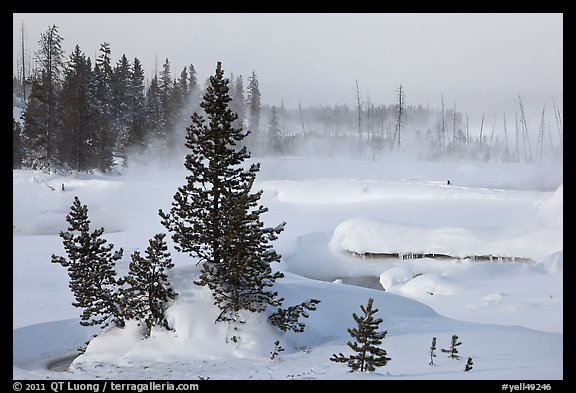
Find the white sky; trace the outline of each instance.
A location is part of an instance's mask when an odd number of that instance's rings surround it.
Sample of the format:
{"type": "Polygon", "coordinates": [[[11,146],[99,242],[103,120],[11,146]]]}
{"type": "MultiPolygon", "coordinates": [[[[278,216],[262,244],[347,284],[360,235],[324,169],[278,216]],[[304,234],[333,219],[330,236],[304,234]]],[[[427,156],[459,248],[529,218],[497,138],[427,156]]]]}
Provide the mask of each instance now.
{"type": "Polygon", "coordinates": [[[217,61],[222,61],[225,72],[246,77],[255,69],[259,79],[263,103],[278,105],[283,97],[286,106],[297,107],[299,99],[303,105],[354,104],[355,80],[359,83],[362,98],[376,104],[392,104],[397,86],[402,83],[405,88],[407,104],[419,104],[439,107],[442,92],[448,107],[455,101],[459,108],[496,111],[503,102],[517,101],[518,95],[563,101],[563,13],[434,14],[296,13],[247,13],[243,14],[99,13],[17,14],[13,16],[13,68],[15,73],[20,51],[21,24],[24,23],[28,55],[33,55],[41,35],[52,24],[58,25],[67,59],[76,44],[89,56],[94,57],[102,42],[110,42],[114,63],[124,54],[132,61],[138,56],[148,75],[154,72],[156,57],[159,70],[167,57],[171,62],[173,78],[179,75],[185,65],[194,64],[201,84],[213,72],[217,61]]]}

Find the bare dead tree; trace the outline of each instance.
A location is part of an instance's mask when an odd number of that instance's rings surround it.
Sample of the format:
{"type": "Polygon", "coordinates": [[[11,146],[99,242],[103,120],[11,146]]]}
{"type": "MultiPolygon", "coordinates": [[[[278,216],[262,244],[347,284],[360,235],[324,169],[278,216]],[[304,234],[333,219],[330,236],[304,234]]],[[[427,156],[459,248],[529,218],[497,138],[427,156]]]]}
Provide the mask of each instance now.
{"type": "Polygon", "coordinates": [[[362,109],[360,95],[358,82],[357,80],[355,81],[356,87],[357,111],[358,111],[358,145],[360,157],[364,156],[363,155],[362,135],[361,124],[361,117],[362,109]]]}
{"type": "Polygon", "coordinates": [[[306,156],[308,156],[308,145],[306,142],[307,135],[305,127],[304,119],[302,110],[301,105],[300,99],[299,98],[298,109],[302,127],[302,131],[304,140],[304,144],[306,149],[306,156]]]}
{"type": "Polygon", "coordinates": [[[563,146],[563,137],[562,139],[563,132],[562,125],[562,121],[559,109],[556,105],[554,97],[553,96],[553,101],[555,118],[561,147],[563,146]]]}
{"type": "Polygon", "coordinates": [[[456,138],[456,102],[454,102],[453,113],[453,142],[455,142],[456,138]]]}
{"type": "Polygon", "coordinates": [[[479,142],[482,143],[483,126],[484,122],[485,114],[483,113],[481,121],[479,137],[479,142]]]}
{"type": "Polygon", "coordinates": [[[401,140],[401,130],[403,117],[405,114],[405,94],[403,89],[402,82],[397,89],[398,94],[397,96],[398,100],[397,109],[397,119],[394,133],[392,142],[393,146],[397,139],[398,150],[400,148],[401,140]]]}
{"type": "Polygon", "coordinates": [[[504,136],[505,134],[505,148],[507,152],[509,149],[508,141],[507,128],[506,120],[505,109],[503,112],[504,136]]]}
{"type": "Polygon", "coordinates": [[[441,93],[441,145],[442,157],[445,158],[445,135],[446,131],[445,118],[445,109],[444,104],[443,93],[441,93]]]}
{"type": "Polygon", "coordinates": [[[517,112],[515,112],[515,116],[516,142],[516,156],[518,165],[520,163],[520,159],[519,136],[519,129],[518,116],[517,112]]]}
{"type": "Polygon", "coordinates": [[[537,149],[538,159],[540,163],[542,159],[543,149],[544,138],[545,122],[545,103],[542,110],[542,111],[539,131],[537,143],[537,149]]]}
{"type": "Polygon", "coordinates": [[[495,115],[491,132],[491,134],[488,149],[488,158],[490,157],[490,153],[493,140],[495,129],[496,120],[497,116],[495,115]]]}
{"type": "MultiPolygon", "coordinates": [[[[524,150],[526,153],[526,144],[528,147],[529,157],[529,161],[527,162],[532,162],[533,160],[532,150],[531,148],[530,141],[527,124],[523,106],[522,101],[520,95],[519,96],[519,102],[521,114],[521,122],[523,138],[524,150]]],[[[527,159],[526,155],[525,154],[525,163],[527,159]]]]}
{"type": "Polygon", "coordinates": [[[466,112],[466,144],[468,144],[469,140],[469,120],[467,110],[466,112]]]}

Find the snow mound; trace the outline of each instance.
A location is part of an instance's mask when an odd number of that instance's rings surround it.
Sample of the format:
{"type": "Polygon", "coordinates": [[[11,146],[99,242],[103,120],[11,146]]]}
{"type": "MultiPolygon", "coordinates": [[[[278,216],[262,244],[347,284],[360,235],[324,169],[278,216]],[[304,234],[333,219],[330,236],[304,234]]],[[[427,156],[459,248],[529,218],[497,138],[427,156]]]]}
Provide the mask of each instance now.
{"type": "Polygon", "coordinates": [[[555,253],[544,259],[538,262],[537,266],[541,267],[545,272],[552,274],[563,274],[563,251],[558,251],[560,252],[555,253]]]}
{"type": "Polygon", "coordinates": [[[267,321],[268,315],[275,310],[259,314],[247,313],[241,316],[247,322],[242,324],[214,323],[220,311],[214,304],[210,289],[192,284],[200,271],[195,266],[172,269],[171,275],[179,278],[173,285],[179,296],[166,312],[171,331],[161,328],[154,328],[149,339],[143,339],[141,328],[131,321],[122,329],[112,327],[91,341],[84,354],[73,360],[72,369],[79,370],[93,363],[108,363],[122,365],[149,359],[164,363],[179,361],[205,360],[248,359],[269,358],[277,339],[283,347],[285,354],[332,342],[336,338],[347,339],[347,331],[343,327],[351,325],[351,316],[370,297],[375,298],[375,306],[382,310],[381,316],[390,329],[396,324],[415,319],[434,322],[443,319],[428,306],[399,295],[342,284],[337,284],[307,279],[289,273],[276,283],[276,288],[284,299],[283,307],[297,304],[314,297],[322,301],[308,318],[300,319],[307,325],[304,333],[282,332],[267,321]]]}
{"type": "Polygon", "coordinates": [[[538,216],[548,224],[561,227],[563,226],[563,185],[560,185],[556,191],[548,198],[541,202],[538,212],[538,216]]]}
{"type": "Polygon", "coordinates": [[[413,278],[414,278],[415,274],[408,267],[402,266],[397,266],[399,267],[394,267],[387,270],[382,273],[379,278],[379,282],[386,291],[393,287],[404,284],[413,278]]]}
{"type": "Polygon", "coordinates": [[[452,278],[443,276],[438,274],[424,274],[414,278],[402,286],[398,291],[401,293],[414,298],[419,298],[431,296],[447,296],[456,294],[460,292],[464,289],[462,283],[452,278]]]}
{"type": "Polygon", "coordinates": [[[521,235],[502,232],[496,230],[461,228],[463,227],[432,227],[411,224],[390,222],[364,218],[352,218],[341,223],[335,229],[330,244],[332,249],[361,255],[368,254],[438,254],[458,258],[465,258],[471,256],[496,256],[522,258],[528,258],[539,257],[543,251],[553,252],[557,250],[556,245],[551,246],[548,250],[543,250],[541,246],[546,246],[545,242],[541,241],[536,244],[538,234],[532,233],[521,235]]]}

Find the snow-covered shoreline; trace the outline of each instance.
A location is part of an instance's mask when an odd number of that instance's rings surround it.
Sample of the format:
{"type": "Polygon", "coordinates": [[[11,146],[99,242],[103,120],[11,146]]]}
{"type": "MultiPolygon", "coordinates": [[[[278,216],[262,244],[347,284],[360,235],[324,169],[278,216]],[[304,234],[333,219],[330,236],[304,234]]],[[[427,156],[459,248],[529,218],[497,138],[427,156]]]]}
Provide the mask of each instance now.
{"type": "MultiPolygon", "coordinates": [[[[264,190],[262,201],[270,210],[263,218],[270,226],[286,220],[286,229],[274,247],[284,257],[278,268],[288,276],[277,283],[289,302],[295,303],[314,296],[322,301],[306,322],[305,333],[280,336],[256,316],[245,327],[243,346],[225,344],[226,331],[204,317],[214,312],[211,299],[191,283],[197,271],[189,257],[170,249],[176,268],[171,272],[177,291],[182,294],[169,313],[175,332],[157,331],[149,340],[139,340],[133,330],[111,331],[92,341],[85,355],[75,360],[70,372],[48,371],[48,363],[71,352],[92,334],[77,324],[79,311],[71,306],[72,298],[65,269],[50,263],[50,254],[63,252],[59,231],[66,228],[65,218],[75,194],[88,206],[93,227],[105,227],[104,238],[129,253],[144,249],[151,234],[164,231],[157,216],[158,208],[167,209],[176,187],[183,183],[183,170],[129,170],[122,175],[80,174],[67,176],[49,175],[27,170],[14,170],[13,267],[13,378],[18,379],[152,379],[305,379],[348,379],[360,376],[347,373],[347,367],[328,361],[333,352],[346,352],[347,328],[353,325],[351,314],[373,296],[388,333],[382,345],[393,360],[369,378],[418,379],[563,379],[562,165],[545,166],[476,165],[468,163],[393,163],[377,162],[346,160],[316,160],[296,158],[261,158],[262,170],[255,186],[264,190]],[[351,258],[337,251],[362,244],[365,251],[390,251],[385,245],[431,244],[435,238],[456,255],[464,250],[523,253],[536,264],[480,264],[426,260],[388,263],[351,258]],[[428,367],[426,352],[433,335],[441,346],[447,346],[452,333],[461,336],[463,353],[474,358],[475,370],[465,374],[463,361],[453,361],[439,355],[438,366],[428,367]],[[384,291],[330,282],[339,278],[369,276],[382,284],[384,291]],[[280,338],[286,351],[273,361],[269,356],[275,340],[280,338]],[[459,228],[466,235],[449,238],[446,228],[459,228]],[[53,185],[66,184],[65,190],[47,188],[44,182],[53,185]],[[451,177],[453,189],[442,182],[451,177]],[[402,238],[401,228],[411,230],[402,238]]],[[[117,268],[127,269],[127,257],[117,268]]]]}

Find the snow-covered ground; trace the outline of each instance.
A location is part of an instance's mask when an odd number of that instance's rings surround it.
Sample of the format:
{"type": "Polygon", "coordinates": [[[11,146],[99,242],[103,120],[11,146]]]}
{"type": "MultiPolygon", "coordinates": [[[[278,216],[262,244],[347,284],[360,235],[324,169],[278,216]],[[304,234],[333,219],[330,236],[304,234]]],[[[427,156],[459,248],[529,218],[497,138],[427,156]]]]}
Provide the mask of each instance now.
{"type": "Polygon", "coordinates": [[[158,209],[168,210],[177,187],[183,184],[186,170],[180,165],[170,168],[139,167],[114,175],[90,174],[52,175],[26,170],[13,170],[13,378],[19,379],[418,379],[523,379],[540,380],[563,379],[563,163],[524,165],[493,163],[418,162],[405,160],[368,161],[290,158],[257,158],[262,165],[255,186],[264,191],[261,201],[270,211],[262,217],[268,226],[287,221],[286,229],[273,246],[284,257],[277,267],[287,275],[276,284],[287,306],[315,297],[322,301],[306,321],[306,332],[281,334],[265,322],[265,315],[253,316],[237,331],[231,332],[226,324],[213,324],[218,313],[206,288],[193,285],[199,268],[190,257],[170,249],[176,267],[169,273],[179,297],[167,313],[174,331],[156,330],[148,340],[140,339],[136,326],[106,331],[91,342],[85,354],[75,359],[68,371],[51,371],[52,364],[75,354],[74,350],[99,330],[78,325],[80,310],[73,307],[66,270],[50,261],[51,254],[64,254],[59,232],[66,229],[66,218],[75,195],[88,206],[92,229],[103,226],[105,239],[126,251],[118,270],[125,273],[131,252],[146,248],[149,238],[166,229],[159,223],[158,209]],[[388,332],[382,344],[392,361],[370,374],[348,373],[347,366],[329,361],[333,353],[349,354],[347,328],[355,326],[352,316],[371,296],[382,320],[381,329],[388,332]],[[453,334],[459,335],[461,360],[450,360],[439,349],[448,347],[453,334]],[[455,258],[397,259],[377,254],[446,254],[455,258]],[[429,366],[429,348],[433,336],[439,341],[435,366],[429,366]],[[277,339],[285,350],[274,360],[269,359],[277,339]],[[464,257],[490,255],[497,257],[491,263],[464,257]],[[467,356],[474,360],[474,370],[463,371],[467,356]],[[233,333],[242,337],[239,343],[225,343],[233,333]]]}

